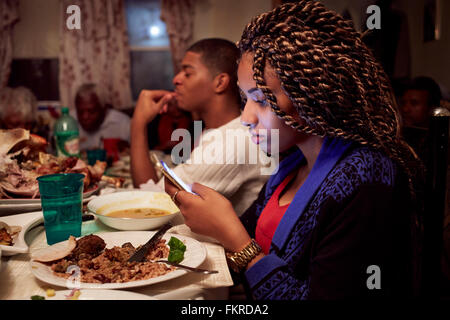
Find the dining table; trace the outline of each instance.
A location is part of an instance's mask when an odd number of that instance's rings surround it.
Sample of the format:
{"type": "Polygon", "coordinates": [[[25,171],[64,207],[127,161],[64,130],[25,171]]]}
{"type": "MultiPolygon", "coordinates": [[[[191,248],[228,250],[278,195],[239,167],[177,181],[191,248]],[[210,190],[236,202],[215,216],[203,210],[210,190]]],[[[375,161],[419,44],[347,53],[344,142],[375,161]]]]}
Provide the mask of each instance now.
{"type": "MultiPolygon", "coordinates": [[[[125,288],[126,291],[144,295],[152,299],[175,300],[224,300],[229,298],[229,288],[234,284],[227,265],[224,248],[214,240],[194,233],[183,222],[182,218],[179,216],[174,219],[174,225],[167,233],[178,234],[198,240],[206,249],[206,258],[199,267],[205,269],[218,271],[218,273],[206,275],[189,271],[180,277],[140,287],[125,288]]],[[[0,300],[29,300],[33,296],[40,296],[45,297],[48,289],[52,289],[56,291],[69,289],[62,287],[57,287],[37,279],[33,274],[30,261],[32,253],[48,246],[44,227],[39,223],[43,221],[42,211],[27,213],[20,213],[20,221],[35,221],[26,231],[24,238],[29,248],[27,252],[8,256],[2,255],[0,269],[0,300]]],[[[109,233],[118,231],[107,226],[95,217],[94,220],[82,222],[82,235],[109,233]]],[[[110,295],[104,295],[105,299],[115,299],[113,290],[110,295]]],[[[125,243],[128,239],[123,239],[125,243]]],[[[143,239],[143,243],[148,240],[143,239]]]]}
{"type": "MultiPolygon", "coordinates": [[[[40,296],[45,297],[48,289],[53,289],[60,293],[67,291],[68,287],[59,287],[40,280],[34,275],[31,264],[31,257],[33,253],[48,246],[43,221],[43,215],[39,199],[25,201],[17,198],[17,200],[0,200],[0,221],[6,222],[10,221],[26,227],[24,231],[23,240],[21,244],[26,249],[11,255],[3,250],[0,267],[0,300],[27,300],[34,296],[40,296]]],[[[229,290],[234,284],[226,261],[225,250],[216,240],[193,233],[185,223],[180,212],[170,221],[174,226],[166,233],[171,234],[178,234],[199,241],[206,250],[206,259],[197,267],[209,270],[217,270],[218,273],[208,275],[192,272],[187,272],[179,277],[142,286],[131,287],[117,290],[112,289],[107,295],[103,294],[104,299],[119,299],[124,295],[113,295],[118,291],[126,291],[133,294],[140,294],[153,299],[176,300],[223,300],[229,298],[229,290]]],[[[139,190],[143,191],[164,192],[163,187],[154,183],[150,180],[138,188],[134,188],[131,181],[130,164],[130,155],[122,154],[120,160],[106,170],[103,176],[116,177],[124,180],[120,187],[101,180],[96,191],[83,194],[83,205],[85,210],[87,203],[99,196],[106,195],[112,193],[139,190]]],[[[89,221],[82,221],[81,236],[93,234],[100,235],[106,233],[121,232],[102,223],[96,216],[92,215],[94,219],[89,221]]],[[[154,154],[157,158],[164,159],[171,166],[170,156],[157,151],[150,151],[149,155],[154,154]]],[[[149,239],[142,239],[143,244],[149,239]]],[[[123,239],[124,244],[128,239],[123,239]]]]}

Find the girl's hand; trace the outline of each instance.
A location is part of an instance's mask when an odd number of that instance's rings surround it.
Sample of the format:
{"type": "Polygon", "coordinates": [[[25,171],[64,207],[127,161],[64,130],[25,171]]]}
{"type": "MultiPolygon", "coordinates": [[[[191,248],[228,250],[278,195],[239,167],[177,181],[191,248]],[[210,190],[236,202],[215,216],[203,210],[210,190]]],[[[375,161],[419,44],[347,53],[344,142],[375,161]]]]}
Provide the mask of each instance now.
{"type": "MultiPolygon", "coordinates": [[[[251,240],[251,239],[234,210],[230,201],[216,191],[198,183],[194,183],[191,190],[199,195],[194,195],[185,191],[179,191],[175,197],[175,201],[185,219],[185,223],[190,227],[192,231],[201,234],[217,239],[228,250],[236,252],[242,250],[251,240]]],[[[179,190],[165,178],[165,191],[172,197],[179,190]]]]}

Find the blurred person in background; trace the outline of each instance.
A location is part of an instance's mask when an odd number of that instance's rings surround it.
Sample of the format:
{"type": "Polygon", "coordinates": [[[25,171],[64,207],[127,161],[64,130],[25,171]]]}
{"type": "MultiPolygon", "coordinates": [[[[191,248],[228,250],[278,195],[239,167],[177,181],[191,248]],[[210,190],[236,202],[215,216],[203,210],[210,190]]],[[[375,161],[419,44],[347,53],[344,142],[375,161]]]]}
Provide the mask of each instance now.
{"type": "Polygon", "coordinates": [[[413,79],[406,87],[400,97],[400,110],[403,120],[403,125],[406,127],[411,127],[428,128],[431,111],[434,107],[438,107],[442,97],[439,85],[431,78],[422,76],[413,79]]]}
{"type": "Polygon", "coordinates": [[[432,109],[439,106],[442,95],[439,86],[432,78],[422,76],[414,78],[411,82],[406,84],[399,98],[399,107],[403,121],[402,128],[402,133],[404,138],[407,142],[414,150],[422,161],[426,164],[428,160],[429,148],[428,142],[427,144],[429,123],[432,109]]]}
{"type": "Polygon", "coordinates": [[[130,118],[124,113],[114,109],[104,102],[101,92],[96,84],[89,83],[81,86],[78,90],[75,97],[76,113],[72,114],[79,123],[80,145],[80,150],[86,150],[90,149],[103,148],[103,144],[102,139],[111,138],[120,138],[119,150],[125,149],[129,145],[130,137],[130,118]]]}
{"type": "Polygon", "coordinates": [[[0,90],[0,127],[3,129],[23,128],[31,131],[35,131],[36,121],[37,99],[29,88],[21,87],[14,88],[6,87],[0,90]]]}

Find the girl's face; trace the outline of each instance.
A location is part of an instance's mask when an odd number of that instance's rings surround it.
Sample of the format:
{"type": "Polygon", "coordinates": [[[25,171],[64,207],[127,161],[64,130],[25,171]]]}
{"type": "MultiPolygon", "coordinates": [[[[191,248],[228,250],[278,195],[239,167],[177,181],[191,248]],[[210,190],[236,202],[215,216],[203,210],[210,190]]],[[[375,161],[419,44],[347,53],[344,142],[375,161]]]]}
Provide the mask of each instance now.
{"type": "MultiPolygon", "coordinates": [[[[306,135],[301,133],[287,125],[272,110],[268,101],[262,91],[256,87],[256,82],[253,78],[253,72],[252,68],[253,62],[253,54],[245,53],[242,57],[238,67],[238,85],[245,95],[247,99],[241,118],[242,125],[248,126],[254,143],[259,144],[262,149],[270,154],[272,143],[278,143],[272,140],[271,130],[274,129],[279,129],[279,152],[285,151],[305,139],[306,135]]],[[[281,88],[281,84],[274,70],[270,65],[266,64],[264,74],[267,85],[277,99],[277,104],[281,110],[292,116],[300,123],[302,123],[291,101],[281,88]]]]}

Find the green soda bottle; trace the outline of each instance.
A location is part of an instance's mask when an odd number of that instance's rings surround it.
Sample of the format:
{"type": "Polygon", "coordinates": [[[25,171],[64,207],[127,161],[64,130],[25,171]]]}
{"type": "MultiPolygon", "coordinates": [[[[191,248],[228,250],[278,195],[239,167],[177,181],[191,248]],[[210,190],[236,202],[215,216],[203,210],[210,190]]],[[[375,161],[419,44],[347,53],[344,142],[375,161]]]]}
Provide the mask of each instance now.
{"type": "Polygon", "coordinates": [[[79,146],[79,134],[78,123],[73,117],[69,115],[69,108],[63,107],[61,109],[62,113],[58,120],[55,122],[54,129],[55,143],[58,157],[80,157],[79,146]]]}

